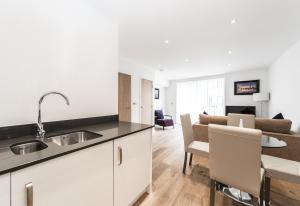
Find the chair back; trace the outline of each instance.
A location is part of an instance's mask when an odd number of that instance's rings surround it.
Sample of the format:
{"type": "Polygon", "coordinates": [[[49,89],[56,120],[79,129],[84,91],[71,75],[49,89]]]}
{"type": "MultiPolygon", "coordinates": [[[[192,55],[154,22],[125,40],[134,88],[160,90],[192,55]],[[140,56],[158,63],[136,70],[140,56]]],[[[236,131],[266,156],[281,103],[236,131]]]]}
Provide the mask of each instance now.
{"type": "Polygon", "coordinates": [[[164,119],[163,110],[155,110],[155,115],[154,113],[155,119],[164,119]]]}
{"type": "Polygon", "coordinates": [[[184,114],[180,115],[181,122],[183,135],[184,141],[184,146],[186,153],[189,145],[193,140],[193,130],[191,121],[190,114],[184,114]]]}
{"type": "Polygon", "coordinates": [[[243,127],[245,128],[249,128],[254,129],[255,127],[255,117],[254,115],[242,114],[229,113],[228,116],[228,120],[227,124],[228,126],[232,126],[239,127],[241,118],[243,121],[243,127]]]}
{"type": "Polygon", "coordinates": [[[262,131],[260,130],[252,129],[210,124],[208,127],[209,145],[209,159],[210,177],[214,180],[231,186],[237,188],[254,196],[259,198],[261,181],[261,141],[262,131]]]}

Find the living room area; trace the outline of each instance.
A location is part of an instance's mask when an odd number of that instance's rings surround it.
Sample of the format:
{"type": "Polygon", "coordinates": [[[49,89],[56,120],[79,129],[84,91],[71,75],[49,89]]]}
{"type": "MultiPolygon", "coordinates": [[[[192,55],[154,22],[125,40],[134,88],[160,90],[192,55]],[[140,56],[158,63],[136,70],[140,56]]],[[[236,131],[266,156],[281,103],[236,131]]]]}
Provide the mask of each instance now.
{"type": "MultiPolygon", "coordinates": [[[[154,159],[155,165],[153,169],[159,181],[159,172],[162,172],[161,177],[170,170],[177,174],[183,169],[184,177],[178,176],[178,178],[188,179],[195,184],[187,182],[181,191],[187,196],[192,196],[193,201],[204,206],[203,198],[209,202],[212,192],[207,189],[212,183],[204,177],[212,177],[210,173],[211,145],[210,137],[213,133],[212,129],[216,125],[228,127],[249,128],[261,131],[259,145],[265,171],[270,176],[265,179],[263,191],[269,194],[264,204],[281,206],[300,205],[300,188],[299,184],[300,170],[300,112],[299,108],[300,100],[297,91],[300,73],[300,44],[299,37],[295,37],[292,41],[287,40],[290,36],[283,41],[290,42],[289,46],[274,55],[269,63],[265,64],[261,62],[262,58],[271,55],[272,51],[265,48],[261,49],[271,53],[266,55],[259,49],[260,45],[256,44],[251,45],[262,55],[253,60],[261,63],[252,68],[232,66],[239,63],[232,63],[243,56],[230,48],[226,51],[228,58],[228,64],[221,74],[217,74],[211,69],[201,69],[201,75],[194,73],[186,74],[191,71],[188,69],[193,60],[185,59],[187,65],[185,76],[181,70],[171,71],[160,65],[157,74],[159,81],[156,81],[154,95],[155,122],[156,126],[154,136],[158,147],[154,152],[154,159]],[[196,192],[200,192],[199,188],[195,189],[195,185],[206,188],[201,197],[196,196],[185,187],[191,188],[196,192]],[[192,141],[200,144],[187,147],[186,136],[191,136],[192,141]],[[180,153],[178,147],[183,147],[186,149],[180,153]],[[165,163],[170,161],[172,162],[166,168],[165,163]],[[163,77],[169,81],[161,83],[163,77]],[[166,122],[160,122],[156,119],[164,119],[166,122]],[[170,160],[178,158],[176,163],[170,160]],[[189,117],[184,116],[187,113],[189,117]]],[[[227,193],[221,189],[225,196],[217,194],[216,205],[234,205],[236,201],[250,204],[243,195],[229,188],[227,193]],[[230,195],[235,201],[232,202],[226,199],[230,195]]],[[[248,159],[244,156],[241,161],[238,154],[225,149],[228,142],[223,142],[218,148],[218,151],[222,150],[224,156],[231,153],[230,159],[238,164],[248,159]]],[[[187,201],[182,194],[178,193],[177,199],[173,200],[176,204],[181,201],[187,201]]],[[[279,48],[281,43],[273,41],[273,47],[279,48]]],[[[163,194],[168,195],[170,190],[175,191],[169,186],[163,194]]],[[[286,30],[281,33],[297,32],[293,26],[293,32],[286,30]]],[[[175,189],[179,180],[172,182],[175,189]]],[[[239,145],[234,140],[231,145],[239,145]]],[[[238,19],[234,25],[241,24],[238,19]]],[[[234,131],[222,131],[224,137],[226,132],[234,131]]],[[[247,170],[252,170],[248,164],[247,170]]],[[[240,42],[236,44],[245,44],[245,42],[240,42]]],[[[218,184],[216,189],[220,191],[218,184]]]]}
{"type": "Polygon", "coordinates": [[[298,57],[300,54],[300,42],[298,42],[287,51],[272,64],[269,68],[234,72],[221,75],[215,75],[211,76],[170,81],[169,86],[164,88],[164,105],[159,105],[167,114],[172,116],[174,122],[180,124],[180,114],[189,113],[193,123],[201,123],[202,121],[206,124],[213,123],[218,123],[225,124],[226,120],[225,116],[230,113],[252,114],[256,116],[256,127],[260,129],[266,127],[265,130],[270,132],[287,133],[299,133],[300,122],[299,121],[300,114],[297,108],[300,102],[299,98],[294,92],[297,86],[297,77],[299,73],[298,67],[300,64],[298,57]]]}
{"type": "MultiPolygon", "coordinates": [[[[249,70],[233,72],[226,74],[176,80],[172,80],[167,87],[160,89],[160,96],[165,95],[159,99],[155,99],[155,105],[162,109],[168,116],[164,118],[169,120],[171,116],[175,125],[177,125],[175,130],[171,127],[166,127],[163,131],[159,125],[156,126],[156,132],[161,137],[175,138],[185,136],[184,131],[181,131],[181,126],[186,127],[182,122],[182,114],[189,114],[192,125],[192,133],[194,141],[204,142],[209,144],[209,125],[233,125],[239,127],[253,128],[262,131],[261,146],[261,154],[290,161],[291,162],[279,161],[274,163],[284,175],[290,177],[285,177],[273,175],[274,179],[270,187],[272,204],[270,205],[298,205],[300,202],[300,187],[298,183],[299,175],[300,149],[300,124],[299,120],[300,116],[298,106],[300,103],[300,98],[295,92],[300,72],[299,68],[300,64],[300,42],[297,42],[288,49],[268,67],[263,69],[249,70]]],[[[190,155],[189,160],[199,164],[191,167],[191,163],[187,167],[188,155],[184,159],[184,171],[189,171],[188,174],[194,176],[200,165],[208,167],[208,161],[203,159],[203,155],[196,154],[193,161],[193,155],[190,155]]],[[[199,145],[200,151],[207,150],[208,145],[199,145]]],[[[222,200],[223,205],[231,205],[231,203],[226,203],[222,200]]],[[[201,171],[206,170],[202,168],[201,171]]]]}
{"type": "MultiPolygon", "coordinates": [[[[163,187],[159,194],[168,196],[172,192],[177,194],[175,199],[168,198],[175,205],[187,201],[187,197],[191,198],[193,203],[200,205],[206,205],[203,201],[210,202],[211,191],[208,190],[210,183],[210,144],[209,125],[215,125],[251,128],[261,131],[261,139],[260,144],[262,157],[276,157],[275,161],[271,159],[270,167],[278,169],[271,177],[269,184],[269,199],[265,200],[272,206],[295,206],[300,204],[300,187],[299,183],[300,155],[300,141],[299,120],[300,116],[298,106],[300,102],[298,95],[294,93],[300,72],[298,68],[300,64],[300,41],[288,49],[268,68],[233,72],[221,75],[216,75],[170,81],[168,87],[159,88],[160,95],[159,99],[155,99],[156,112],[162,110],[166,120],[172,119],[175,127],[171,124],[163,128],[158,123],[155,128],[154,139],[154,181],[157,186],[163,186],[160,182],[162,177],[170,173],[176,177],[170,181],[171,185],[163,187]],[[187,149],[183,151],[181,147],[185,147],[186,143],[185,136],[185,131],[191,125],[184,123],[184,113],[189,115],[192,128],[191,134],[193,140],[201,143],[195,147],[197,151],[187,149]],[[180,181],[185,182],[183,187],[178,186],[180,181]],[[185,176],[179,176],[183,172],[185,176]],[[196,196],[195,193],[202,193],[196,196]],[[202,190],[199,188],[207,188],[202,190]]],[[[216,205],[244,205],[240,203],[245,200],[244,204],[249,205],[248,199],[234,190],[229,190],[222,195],[219,191],[216,195],[216,205]]],[[[157,199],[146,198],[146,205],[157,204],[157,199]]],[[[233,153],[231,160],[237,164],[240,162],[238,154],[233,153]]],[[[224,149],[223,154],[229,154],[228,150],[224,149]]],[[[168,205],[163,200],[161,205],[168,205]]],[[[221,146],[227,147],[224,141],[221,146]]],[[[248,161],[246,157],[241,161],[248,161]]],[[[240,144],[236,141],[231,144],[240,144]]],[[[248,171],[251,167],[247,166],[248,171]]]]}
{"type": "Polygon", "coordinates": [[[120,72],[131,76],[132,85],[131,92],[131,121],[144,123],[141,117],[145,107],[143,103],[143,83],[141,79],[151,80],[153,84],[153,102],[152,111],[155,127],[153,134],[153,193],[143,198],[137,205],[238,205],[242,204],[251,205],[294,206],[300,205],[300,122],[300,99],[297,91],[300,72],[300,6],[299,1],[291,0],[285,1],[261,0],[247,1],[227,0],[225,1],[195,1],[191,2],[171,1],[153,1],[149,3],[144,2],[133,6],[138,15],[132,13],[122,16],[120,42],[120,72]]]}

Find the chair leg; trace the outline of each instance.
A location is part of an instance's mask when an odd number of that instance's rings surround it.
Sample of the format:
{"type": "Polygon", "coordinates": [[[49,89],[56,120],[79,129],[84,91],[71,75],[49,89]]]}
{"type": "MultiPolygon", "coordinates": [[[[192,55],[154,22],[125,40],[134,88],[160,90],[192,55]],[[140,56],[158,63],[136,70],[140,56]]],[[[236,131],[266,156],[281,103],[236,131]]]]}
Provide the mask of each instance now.
{"type": "Polygon", "coordinates": [[[253,204],[251,205],[255,206],[259,206],[260,204],[259,203],[259,199],[255,197],[252,198],[252,202],[253,204]]]}
{"type": "Polygon", "coordinates": [[[163,131],[165,129],[164,125],[163,127],[163,131]]]}
{"type": "Polygon", "coordinates": [[[270,177],[267,177],[266,175],[264,182],[265,187],[264,190],[264,194],[265,206],[269,206],[270,204],[270,195],[271,181],[270,177]]]}
{"type": "Polygon", "coordinates": [[[192,164],[193,154],[191,152],[190,155],[189,166],[193,165],[192,164]]]}
{"type": "Polygon", "coordinates": [[[212,206],[214,206],[215,200],[215,188],[216,182],[215,181],[211,179],[210,184],[210,201],[209,205],[212,206]]]}
{"type": "Polygon", "coordinates": [[[183,173],[184,175],[186,170],[187,156],[187,152],[185,152],[184,160],[183,169],[183,173]]]}
{"type": "Polygon", "coordinates": [[[259,200],[260,205],[264,205],[264,201],[265,187],[265,178],[262,179],[262,180],[260,192],[260,202],[259,200]]]}

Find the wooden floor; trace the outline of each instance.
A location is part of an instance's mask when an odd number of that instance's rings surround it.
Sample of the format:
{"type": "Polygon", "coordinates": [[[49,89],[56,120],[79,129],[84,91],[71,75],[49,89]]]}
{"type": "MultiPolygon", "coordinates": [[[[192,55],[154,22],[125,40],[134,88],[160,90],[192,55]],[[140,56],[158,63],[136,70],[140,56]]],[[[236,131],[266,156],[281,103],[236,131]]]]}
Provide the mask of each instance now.
{"type": "MultiPolygon", "coordinates": [[[[183,142],[181,130],[179,126],[176,126],[175,129],[167,129],[164,131],[158,128],[155,129],[153,135],[153,191],[150,195],[146,194],[138,200],[135,206],[205,206],[209,205],[209,170],[207,169],[208,161],[207,159],[195,156],[193,160],[193,166],[188,168],[186,176],[182,174],[183,156],[184,158],[183,142]]],[[[272,180],[271,196],[272,206],[300,206],[300,185],[296,185],[276,180],[272,180]]],[[[236,203],[225,197],[221,193],[216,193],[216,206],[239,206],[240,204],[236,203]]]]}

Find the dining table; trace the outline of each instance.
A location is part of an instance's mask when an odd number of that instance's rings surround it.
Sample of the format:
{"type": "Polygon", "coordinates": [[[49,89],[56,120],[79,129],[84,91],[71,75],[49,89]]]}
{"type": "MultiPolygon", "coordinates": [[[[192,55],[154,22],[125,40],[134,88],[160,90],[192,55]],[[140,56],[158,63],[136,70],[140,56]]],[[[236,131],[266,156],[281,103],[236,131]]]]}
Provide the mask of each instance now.
{"type": "Polygon", "coordinates": [[[277,139],[278,138],[266,135],[262,135],[261,144],[262,147],[267,148],[279,148],[286,147],[287,145],[287,143],[285,141],[277,139]]]}

